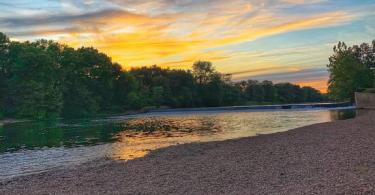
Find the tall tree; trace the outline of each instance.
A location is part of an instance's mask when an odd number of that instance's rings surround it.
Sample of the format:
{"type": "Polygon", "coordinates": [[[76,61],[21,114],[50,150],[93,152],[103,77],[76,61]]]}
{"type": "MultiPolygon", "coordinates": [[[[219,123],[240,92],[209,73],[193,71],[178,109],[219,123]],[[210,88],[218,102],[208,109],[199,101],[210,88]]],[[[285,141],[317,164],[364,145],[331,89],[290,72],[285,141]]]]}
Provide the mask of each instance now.
{"type": "Polygon", "coordinates": [[[354,96],[354,92],[358,91],[364,88],[369,88],[374,86],[374,69],[372,68],[374,65],[374,57],[375,51],[373,47],[371,50],[368,44],[363,44],[359,46],[348,47],[345,43],[339,42],[337,46],[334,46],[334,53],[329,59],[329,63],[328,67],[330,74],[329,84],[328,91],[331,97],[335,99],[342,100],[349,99],[353,100],[354,96]]]}
{"type": "Polygon", "coordinates": [[[8,57],[9,51],[9,46],[10,42],[8,37],[4,34],[0,32],[0,117],[1,119],[4,114],[4,108],[5,98],[7,95],[7,89],[6,91],[7,85],[6,81],[7,82],[6,78],[7,74],[7,67],[9,56],[8,57]]]}
{"type": "Polygon", "coordinates": [[[274,102],[276,100],[277,96],[277,92],[272,81],[268,81],[266,80],[261,83],[263,87],[264,95],[264,101],[267,102],[274,102]]]}
{"type": "Polygon", "coordinates": [[[137,96],[135,99],[139,99],[138,94],[139,88],[139,84],[133,75],[128,72],[122,70],[119,64],[114,64],[113,69],[115,77],[114,78],[114,92],[113,103],[112,107],[114,107],[113,109],[119,112],[123,111],[127,109],[135,109],[141,107],[139,103],[133,102],[131,101],[135,98],[131,98],[137,96]]]}
{"type": "Polygon", "coordinates": [[[82,64],[83,59],[79,53],[74,48],[66,47],[62,52],[62,57],[60,63],[62,67],[62,71],[64,76],[63,81],[63,110],[62,115],[65,117],[85,117],[93,115],[99,110],[99,106],[98,99],[95,95],[90,89],[89,85],[91,80],[89,76],[91,74],[90,69],[82,64]]]}
{"type": "Polygon", "coordinates": [[[279,84],[275,84],[275,86],[277,93],[278,101],[282,103],[290,103],[295,102],[293,103],[297,103],[301,102],[298,100],[298,92],[299,88],[300,87],[290,83],[277,83],[279,84]]]}
{"type": "Polygon", "coordinates": [[[212,74],[215,73],[215,70],[211,62],[205,61],[198,61],[193,64],[193,73],[198,83],[199,84],[201,85],[209,82],[210,79],[212,74]]]}
{"type": "Polygon", "coordinates": [[[257,102],[261,102],[264,101],[265,92],[263,86],[258,81],[254,80],[248,80],[247,83],[245,90],[245,95],[249,101],[257,102]]]}
{"type": "Polygon", "coordinates": [[[302,101],[307,102],[316,102],[323,101],[325,99],[321,93],[319,93],[319,91],[311,87],[302,87],[303,96],[304,100],[302,101]]]}
{"type": "Polygon", "coordinates": [[[10,111],[14,113],[16,116],[23,117],[28,117],[41,119],[59,116],[62,108],[62,98],[61,87],[58,79],[57,62],[44,50],[35,46],[27,42],[25,43],[12,43],[9,51],[11,67],[9,71],[9,88],[8,88],[10,97],[14,106],[10,111]]]}
{"type": "Polygon", "coordinates": [[[220,106],[223,104],[224,88],[224,83],[222,75],[218,73],[211,73],[209,77],[208,82],[207,84],[201,87],[201,89],[200,94],[205,107],[206,106],[212,107],[215,106],[220,106]]]}
{"type": "Polygon", "coordinates": [[[105,110],[110,107],[111,102],[113,97],[113,75],[112,62],[110,58],[105,53],[100,53],[97,49],[90,47],[86,48],[84,47],[77,50],[79,58],[79,64],[78,64],[83,72],[85,80],[87,81],[87,85],[88,89],[94,96],[101,110],[105,110]]]}

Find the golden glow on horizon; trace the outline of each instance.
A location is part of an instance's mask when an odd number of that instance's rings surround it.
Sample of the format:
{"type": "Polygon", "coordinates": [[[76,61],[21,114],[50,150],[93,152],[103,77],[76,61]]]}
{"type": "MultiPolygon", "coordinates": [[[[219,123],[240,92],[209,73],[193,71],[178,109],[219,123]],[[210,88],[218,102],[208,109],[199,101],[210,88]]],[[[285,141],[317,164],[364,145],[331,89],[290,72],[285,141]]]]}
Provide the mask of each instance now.
{"type": "MultiPolygon", "coordinates": [[[[222,21],[228,21],[229,18],[219,20],[215,19],[208,19],[202,22],[206,25],[208,22],[210,26],[204,26],[204,31],[200,30],[203,26],[187,29],[188,35],[175,35],[170,33],[179,30],[169,26],[163,26],[164,23],[175,22],[176,18],[164,16],[160,18],[151,18],[136,16],[130,16],[114,15],[110,15],[103,18],[96,19],[95,22],[105,22],[109,29],[105,32],[101,31],[97,32],[74,33],[70,33],[60,39],[63,42],[74,47],[87,46],[95,46],[112,57],[114,61],[118,62],[124,66],[137,66],[158,64],[164,66],[185,68],[191,65],[195,60],[202,59],[213,61],[213,62],[232,57],[230,56],[218,56],[216,52],[207,52],[206,49],[214,48],[254,40],[262,37],[285,32],[309,28],[313,28],[333,25],[350,20],[353,16],[347,14],[342,12],[333,12],[312,17],[299,19],[290,19],[286,22],[265,26],[260,24],[266,21],[277,20],[272,16],[263,17],[254,19],[247,21],[241,21],[240,25],[245,27],[240,29],[236,26],[229,30],[224,34],[220,36],[210,36],[210,34],[215,34],[215,31],[222,26],[222,21]],[[134,26],[121,31],[121,28],[116,28],[119,23],[126,23],[134,26]],[[175,56],[179,56],[179,60],[171,60],[167,58],[175,56]],[[114,19],[113,17],[120,17],[120,19],[114,19]],[[159,22],[160,24],[154,25],[159,22]]],[[[236,59],[231,59],[235,63],[236,59]]],[[[229,69],[223,71],[231,71],[229,69]]]]}
{"type": "Polygon", "coordinates": [[[309,86],[314,88],[318,90],[323,93],[327,93],[327,85],[328,81],[326,80],[319,80],[315,81],[300,81],[295,83],[301,86],[309,86]]]}
{"type": "MultiPolygon", "coordinates": [[[[14,40],[26,40],[32,38],[41,38],[54,39],[74,47],[93,46],[112,57],[113,61],[118,62],[127,70],[131,67],[157,65],[164,67],[188,69],[196,60],[205,60],[212,61],[220,72],[227,73],[236,73],[235,77],[244,79],[261,74],[266,74],[302,71],[314,67],[324,69],[333,43],[329,45],[325,42],[311,45],[308,40],[320,38],[312,35],[306,35],[305,42],[295,45],[298,40],[290,40],[280,35],[298,31],[304,37],[303,30],[322,29],[329,29],[355,21],[366,13],[372,13],[370,8],[366,11],[365,5],[362,12],[352,9],[341,9],[327,0],[279,0],[275,1],[265,0],[232,0],[229,4],[226,0],[176,1],[161,0],[147,1],[115,0],[72,1],[68,0],[62,0],[56,3],[56,13],[47,10],[40,11],[33,9],[16,11],[24,14],[16,18],[12,12],[2,14],[9,17],[5,22],[5,28],[15,32],[14,40]],[[260,44],[256,45],[256,41],[279,36],[274,46],[272,42],[265,45],[260,44]],[[276,44],[287,44],[280,47],[276,44]]],[[[320,74],[319,81],[314,78],[303,78],[295,83],[311,84],[322,91],[326,91],[326,82],[320,74]]],[[[45,0],[36,0],[42,2],[45,0]]]]}
{"type": "MultiPolygon", "coordinates": [[[[191,33],[182,36],[169,33],[174,30],[173,26],[165,26],[164,23],[174,21],[174,17],[164,16],[160,18],[152,18],[136,16],[123,16],[111,15],[104,18],[100,18],[95,22],[101,22],[105,21],[106,25],[110,26],[109,33],[103,32],[93,32],[84,34],[80,33],[71,33],[60,41],[76,47],[85,46],[95,46],[112,57],[114,61],[118,62],[126,68],[137,66],[158,64],[163,67],[178,68],[186,69],[190,68],[194,61],[201,60],[208,60],[214,62],[230,59],[232,64],[239,63],[238,59],[233,56],[229,56],[223,51],[214,51],[208,52],[203,50],[212,48],[254,40],[262,37],[289,31],[333,25],[349,20],[354,16],[341,12],[333,12],[312,17],[297,19],[287,19],[291,21],[266,26],[258,25],[260,27],[239,29],[235,28],[231,29],[225,34],[221,36],[208,36],[213,33],[224,23],[230,21],[227,17],[208,19],[202,22],[206,26],[203,31],[198,27],[187,30],[191,33]],[[118,23],[125,23],[134,25],[127,28],[119,27],[118,23]],[[169,59],[174,56],[179,56],[174,59],[169,59]],[[155,23],[161,23],[156,26],[155,23]]],[[[248,21],[241,21],[241,26],[252,26],[252,24],[258,24],[275,19],[273,16],[264,16],[248,21]]],[[[259,67],[269,66],[267,59],[263,63],[255,65],[248,64],[255,69],[259,67]]],[[[230,66],[219,70],[227,73],[232,71],[230,66]]],[[[320,90],[324,91],[325,87],[319,87],[320,90]]]]}

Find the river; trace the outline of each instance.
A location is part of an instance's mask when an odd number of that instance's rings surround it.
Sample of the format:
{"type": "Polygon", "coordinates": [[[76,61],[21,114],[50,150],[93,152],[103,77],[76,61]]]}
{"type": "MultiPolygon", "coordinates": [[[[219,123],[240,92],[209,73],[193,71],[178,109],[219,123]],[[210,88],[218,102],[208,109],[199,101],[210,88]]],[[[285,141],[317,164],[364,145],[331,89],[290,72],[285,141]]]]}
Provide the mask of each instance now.
{"type": "Polygon", "coordinates": [[[99,159],[128,160],[144,156],[152,150],[173,145],[196,142],[217,141],[280,132],[312,124],[351,118],[355,117],[355,111],[351,108],[341,108],[339,109],[303,109],[281,110],[256,110],[196,112],[178,112],[152,113],[128,116],[122,116],[99,119],[71,120],[63,120],[55,122],[25,122],[9,124],[0,127],[0,180],[12,177],[46,171],[52,169],[75,165],[99,159]]]}

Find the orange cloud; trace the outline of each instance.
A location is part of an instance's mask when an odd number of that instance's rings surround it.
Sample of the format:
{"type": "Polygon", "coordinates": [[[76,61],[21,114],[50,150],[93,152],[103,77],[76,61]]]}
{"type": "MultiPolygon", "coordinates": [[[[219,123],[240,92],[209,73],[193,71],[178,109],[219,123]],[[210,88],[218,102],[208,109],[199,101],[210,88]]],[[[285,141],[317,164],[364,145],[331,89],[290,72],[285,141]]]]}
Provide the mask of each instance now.
{"type": "MultiPolygon", "coordinates": [[[[235,36],[231,36],[227,38],[217,40],[218,44],[229,44],[252,40],[266,36],[282,33],[290,31],[301,30],[305,29],[314,28],[324,27],[341,24],[351,20],[355,17],[353,15],[343,12],[331,12],[333,13],[324,14],[307,18],[298,19],[271,26],[266,27],[258,29],[251,29],[241,30],[239,34],[235,36]]],[[[276,20],[276,18],[273,19],[276,20]]]]}
{"type": "MultiPolygon", "coordinates": [[[[247,21],[242,19],[235,22],[233,18],[240,17],[231,15],[210,18],[200,21],[200,17],[196,17],[198,21],[188,21],[185,27],[176,24],[186,16],[182,14],[163,15],[152,17],[135,14],[133,15],[126,12],[119,12],[95,18],[88,22],[100,24],[104,23],[102,28],[85,33],[71,33],[66,37],[61,38],[61,41],[71,45],[78,46],[84,45],[89,46],[94,46],[107,53],[115,60],[126,66],[133,66],[159,64],[176,66],[175,60],[169,60],[170,57],[178,55],[185,59],[177,60],[177,62],[183,61],[189,63],[187,58],[191,58],[190,65],[197,57],[189,57],[192,52],[203,56],[199,59],[204,59],[206,52],[204,50],[212,48],[254,40],[258,38],[271,35],[285,32],[310,28],[315,28],[336,25],[352,19],[352,15],[342,12],[336,12],[318,15],[306,18],[297,19],[292,17],[285,17],[280,19],[278,23],[262,24],[266,20],[274,20],[276,16],[270,16],[256,17],[252,18],[247,21]],[[228,23],[228,29],[222,32],[218,29],[226,27],[228,23]],[[188,28],[180,32],[179,27],[182,28],[188,28]]],[[[215,58],[209,57],[205,59],[215,60],[215,58]]],[[[79,24],[86,25],[82,22],[78,21],[79,24]]]]}
{"type": "MultiPolygon", "coordinates": [[[[219,70],[226,73],[234,72],[236,78],[244,78],[257,74],[268,74],[287,71],[291,72],[300,70],[295,65],[303,60],[291,62],[279,62],[280,55],[289,56],[309,52],[304,48],[287,51],[264,53],[256,51],[240,52],[230,50],[228,45],[234,45],[281,33],[306,29],[328,27],[343,24],[354,19],[357,16],[347,11],[333,11],[322,13],[308,13],[303,16],[279,12],[278,8],[289,5],[294,6],[321,2],[325,0],[279,0],[279,6],[272,6],[274,1],[262,0],[256,1],[234,0],[229,3],[225,0],[202,0],[199,4],[190,2],[162,0],[151,1],[111,0],[116,6],[83,14],[77,7],[69,14],[52,14],[47,17],[43,14],[33,18],[11,18],[5,21],[8,29],[14,29],[14,34],[20,36],[33,35],[31,36],[56,39],[62,42],[75,47],[86,46],[94,46],[111,56],[113,60],[127,67],[158,64],[165,67],[182,68],[189,68],[195,60],[209,60],[220,65],[219,70]]],[[[72,6],[75,1],[66,1],[67,5],[72,6]]],[[[94,1],[86,1],[87,5],[93,6],[94,1]]],[[[309,82],[318,86],[318,81],[309,82]]]]}

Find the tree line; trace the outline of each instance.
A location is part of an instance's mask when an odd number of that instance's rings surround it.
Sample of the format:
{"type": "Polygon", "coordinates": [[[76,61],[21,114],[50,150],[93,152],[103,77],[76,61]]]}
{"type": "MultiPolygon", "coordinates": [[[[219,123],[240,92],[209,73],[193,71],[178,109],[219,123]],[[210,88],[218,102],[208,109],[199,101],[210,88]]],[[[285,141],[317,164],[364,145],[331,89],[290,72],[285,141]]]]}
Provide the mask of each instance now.
{"type": "Polygon", "coordinates": [[[375,87],[375,39],[371,44],[367,43],[363,43],[359,45],[347,46],[344,42],[340,42],[333,47],[333,54],[329,58],[329,63],[328,67],[330,74],[329,84],[328,91],[332,99],[341,100],[354,100],[354,92],[369,91],[374,91],[370,89],[375,87]]]}
{"type": "Polygon", "coordinates": [[[43,119],[61,117],[70,118],[87,117],[105,113],[119,113],[129,110],[136,110],[148,107],[159,107],[164,106],[173,108],[194,107],[204,107],[242,105],[254,103],[285,103],[316,102],[325,100],[325,96],[318,91],[310,87],[302,87],[289,83],[281,83],[275,84],[270,81],[261,82],[252,80],[237,82],[231,81],[230,75],[222,74],[215,70],[211,62],[199,61],[194,63],[192,70],[186,70],[162,68],[157,66],[134,68],[127,70],[122,69],[118,63],[112,62],[111,58],[105,54],[92,47],[82,47],[77,49],[52,41],[44,40],[20,42],[12,41],[5,35],[0,32],[0,116],[6,117],[43,119]]]}

